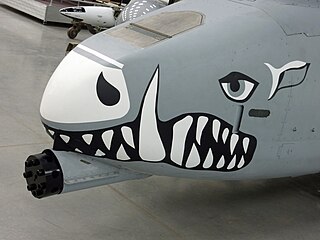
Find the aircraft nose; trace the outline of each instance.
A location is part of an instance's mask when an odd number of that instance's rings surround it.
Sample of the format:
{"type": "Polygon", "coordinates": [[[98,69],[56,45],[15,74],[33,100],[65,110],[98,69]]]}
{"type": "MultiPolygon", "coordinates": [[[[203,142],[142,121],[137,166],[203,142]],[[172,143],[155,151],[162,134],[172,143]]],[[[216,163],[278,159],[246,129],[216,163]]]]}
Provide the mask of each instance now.
{"type": "Polygon", "coordinates": [[[90,123],[118,119],[126,115],[130,106],[129,98],[125,79],[122,70],[123,64],[107,57],[84,46],[79,45],[67,55],[57,68],[49,80],[42,99],[40,109],[40,113],[42,118],[45,123],[90,123]]]}
{"type": "Polygon", "coordinates": [[[67,14],[69,9],[67,8],[63,8],[59,10],[60,14],[64,15],[67,14]]]}

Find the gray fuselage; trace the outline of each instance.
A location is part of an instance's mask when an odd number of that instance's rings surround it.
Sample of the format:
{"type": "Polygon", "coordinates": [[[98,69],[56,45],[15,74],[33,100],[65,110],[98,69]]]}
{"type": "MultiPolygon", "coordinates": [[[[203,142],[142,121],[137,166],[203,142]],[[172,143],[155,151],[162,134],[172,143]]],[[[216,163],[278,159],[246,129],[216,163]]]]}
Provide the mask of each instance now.
{"type": "Polygon", "coordinates": [[[318,78],[320,73],[320,24],[319,3],[315,1],[306,6],[300,1],[272,1],[184,0],[120,25],[89,38],[72,51],[60,65],[51,79],[44,95],[41,107],[42,121],[55,140],[54,150],[73,151],[101,158],[133,170],[150,174],[209,179],[246,179],[294,176],[320,172],[320,111],[317,111],[320,100],[320,82],[318,78]],[[110,109],[111,115],[104,115],[103,105],[110,109]],[[107,83],[113,76],[122,80],[107,83]],[[68,69],[78,69],[77,73],[67,73],[68,69]],[[95,111],[95,101],[102,110],[95,111]],[[119,111],[112,108],[117,105],[121,107],[119,111]]]}

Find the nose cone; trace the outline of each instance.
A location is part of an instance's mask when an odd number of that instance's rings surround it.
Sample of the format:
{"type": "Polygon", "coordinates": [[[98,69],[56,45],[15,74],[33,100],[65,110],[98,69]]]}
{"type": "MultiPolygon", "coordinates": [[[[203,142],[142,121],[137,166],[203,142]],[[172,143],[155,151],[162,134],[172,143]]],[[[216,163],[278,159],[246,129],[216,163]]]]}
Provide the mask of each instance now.
{"type": "Polygon", "coordinates": [[[122,64],[99,53],[78,44],[78,47],[67,55],[55,71],[50,79],[43,96],[40,108],[41,117],[45,123],[60,123],[65,124],[90,123],[118,119],[126,115],[130,107],[129,97],[125,80],[122,70],[123,64],[122,64]]]}
{"type": "Polygon", "coordinates": [[[72,11],[73,12],[73,10],[70,9],[72,8],[63,8],[59,10],[60,14],[65,15],[63,16],[68,16],[68,14],[72,11]]]}

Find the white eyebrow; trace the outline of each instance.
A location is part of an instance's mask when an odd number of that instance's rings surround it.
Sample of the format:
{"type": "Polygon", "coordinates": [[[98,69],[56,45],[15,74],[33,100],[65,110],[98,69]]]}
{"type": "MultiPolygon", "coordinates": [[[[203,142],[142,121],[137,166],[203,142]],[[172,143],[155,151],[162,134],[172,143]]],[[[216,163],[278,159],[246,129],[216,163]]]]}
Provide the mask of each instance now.
{"type": "Polygon", "coordinates": [[[115,66],[116,66],[121,69],[123,68],[124,64],[121,63],[111,58],[96,51],[83,45],[79,44],[77,47],[97,57],[115,66]]]}
{"type": "Polygon", "coordinates": [[[306,62],[300,61],[293,61],[286,64],[282,67],[280,68],[276,68],[272,66],[272,65],[268,63],[264,63],[269,69],[271,71],[272,75],[272,86],[270,94],[268,100],[270,100],[274,95],[276,91],[279,86],[280,82],[280,75],[284,72],[290,69],[298,69],[306,66],[307,64],[306,62]]]}

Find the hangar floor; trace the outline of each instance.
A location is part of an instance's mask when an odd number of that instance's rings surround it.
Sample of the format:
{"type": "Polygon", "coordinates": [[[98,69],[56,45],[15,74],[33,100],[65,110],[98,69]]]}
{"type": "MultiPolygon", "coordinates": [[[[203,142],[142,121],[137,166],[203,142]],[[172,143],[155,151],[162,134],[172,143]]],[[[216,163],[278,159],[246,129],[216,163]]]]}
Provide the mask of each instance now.
{"type": "MultiPolygon", "coordinates": [[[[320,177],[315,175],[292,179],[257,181],[227,182],[203,181],[162,177],[153,177],[143,180],[120,183],[39,200],[34,199],[26,190],[26,186],[22,175],[25,158],[29,155],[40,151],[51,146],[51,141],[46,135],[40,123],[38,110],[41,96],[49,77],[63,57],[68,40],[65,28],[45,25],[0,5],[0,157],[0,240],[58,240],[135,239],[224,239],[250,240],[263,239],[318,240],[320,235],[320,195],[317,190],[320,185],[320,177]]],[[[82,40],[90,35],[84,31],[79,34],[78,39],[82,40]]]]}

